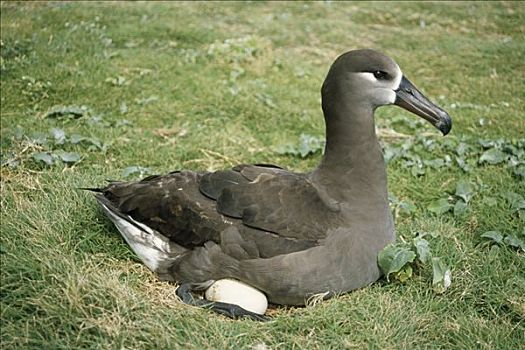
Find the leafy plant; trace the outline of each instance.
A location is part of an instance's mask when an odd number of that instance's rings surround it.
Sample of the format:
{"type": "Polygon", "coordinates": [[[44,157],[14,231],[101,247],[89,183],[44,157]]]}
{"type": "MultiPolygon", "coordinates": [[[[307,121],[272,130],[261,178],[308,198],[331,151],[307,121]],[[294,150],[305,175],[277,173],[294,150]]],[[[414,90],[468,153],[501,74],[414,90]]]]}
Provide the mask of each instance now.
{"type": "Polygon", "coordinates": [[[500,150],[495,148],[492,148],[482,153],[479,159],[479,163],[487,163],[493,165],[502,163],[508,160],[509,156],[509,155],[500,150]]]}
{"type": "Polygon", "coordinates": [[[469,203],[476,192],[475,186],[471,183],[464,180],[459,180],[456,184],[456,189],[452,196],[447,196],[447,198],[441,198],[430,203],[427,208],[429,211],[437,215],[441,215],[446,213],[450,211],[453,211],[454,216],[461,216],[467,211],[469,203]]]}
{"type": "Polygon", "coordinates": [[[66,117],[73,118],[79,118],[84,116],[90,113],[90,109],[86,106],[80,106],[72,105],[66,106],[62,105],[58,105],[53,107],[43,114],[42,118],[62,118],[66,117]]]}
{"type": "Polygon", "coordinates": [[[40,161],[43,162],[48,165],[53,165],[55,162],[55,157],[53,157],[53,155],[47,152],[38,152],[32,154],[32,158],[36,160],[36,161],[40,161]]]}
{"type": "Polygon", "coordinates": [[[393,194],[389,193],[389,200],[391,207],[393,210],[393,214],[394,218],[396,218],[404,214],[406,215],[410,215],[412,213],[416,210],[416,206],[410,201],[406,200],[401,200],[393,194]]]}
{"type": "Polygon", "coordinates": [[[87,137],[82,135],[76,134],[72,134],[69,140],[70,144],[83,144],[88,146],[88,150],[97,150],[97,149],[104,152],[107,150],[108,146],[107,144],[103,143],[97,138],[91,137],[87,137]]]}
{"type": "Polygon", "coordinates": [[[447,288],[449,288],[451,284],[451,272],[449,267],[443,262],[441,258],[437,257],[432,257],[432,261],[433,279],[432,284],[434,292],[441,294],[445,292],[447,288]]]}
{"type": "Polygon", "coordinates": [[[417,255],[411,250],[403,246],[392,244],[390,244],[381,251],[378,256],[378,264],[388,281],[390,281],[390,275],[393,273],[395,278],[403,282],[411,276],[412,270],[409,263],[413,262],[417,255]]]}
{"type": "Polygon", "coordinates": [[[525,231],[520,234],[503,234],[499,231],[486,231],[480,235],[480,237],[491,244],[504,245],[515,248],[524,252],[525,252],[525,231]]]}
{"type": "Polygon", "coordinates": [[[122,172],[122,176],[124,177],[128,177],[132,175],[139,174],[139,177],[143,177],[144,175],[151,174],[151,169],[147,168],[148,167],[134,166],[130,166],[125,168],[122,172]]]}
{"type": "Polygon", "coordinates": [[[58,162],[69,163],[76,163],[80,161],[81,157],[78,153],[72,152],[66,152],[62,150],[58,150],[53,152],[38,152],[32,154],[32,158],[37,161],[45,163],[47,165],[53,165],[58,162]]]}
{"type": "Polygon", "coordinates": [[[450,201],[446,198],[442,198],[432,202],[427,208],[429,211],[437,215],[440,215],[445,213],[449,211],[453,208],[453,205],[448,202],[450,201]]]}
{"type": "Polygon", "coordinates": [[[92,151],[99,151],[106,152],[108,145],[93,137],[88,137],[76,134],[68,136],[64,130],[59,128],[51,128],[49,133],[37,132],[27,135],[21,129],[17,129],[15,133],[14,139],[20,142],[25,142],[28,144],[21,153],[15,154],[11,154],[9,158],[2,161],[2,166],[9,166],[14,169],[19,166],[21,161],[29,159],[46,166],[50,166],[62,163],[69,164],[73,164],[81,161],[82,157],[79,153],[67,149],[75,145],[80,145],[87,146],[87,150],[92,151]]]}
{"type": "Polygon", "coordinates": [[[378,265],[388,281],[395,280],[404,283],[412,277],[413,271],[418,265],[416,264],[417,260],[421,266],[425,266],[432,260],[433,278],[432,287],[435,292],[439,294],[444,292],[451,285],[451,272],[449,267],[441,261],[440,257],[432,257],[429,242],[424,238],[425,234],[415,236],[410,245],[406,243],[399,243],[391,244],[384,248],[378,255],[378,265]]]}
{"type": "Polygon", "coordinates": [[[501,197],[503,197],[506,201],[511,212],[512,213],[517,213],[519,217],[523,218],[524,216],[525,218],[525,200],[523,196],[514,192],[509,191],[502,193],[501,197]]]}
{"type": "Polygon", "coordinates": [[[413,239],[412,243],[414,247],[417,254],[417,256],[419,260],[422,264],[426,264],[429,260],[431,258],[431,254],[430,250],[429,243],[427,240],[420,236],[418,236],[413,239]]]}
{"type": "Polygon", "coordinates": [[[278,154],[283,154],[287,155],[298,156],[301,158],[305,158],[310,155],[314,154],[323,150],[324,148],[325,142],[324,138],[319,137],[305,134],[301,134],[297,145],[289,144],[279,146],[276,150],[278,154]]]}
{"type": "Polygon", "coordinates": [[[509,140],[502,139],[490,140],[477,140],[463,135],[456,138],[450,137],[443,139],[435,139],[423,136],[404,137],[389,143],[383,143],[384,161],[400,163],[401,167],[407,169],[414,176],[420,176],[426,173],[427,168],[436,169],[458,167],[465,172],[471,172],[473,168],[489,165],[505,165],[517,177],[525,177],[525,139],[509,140]]]}

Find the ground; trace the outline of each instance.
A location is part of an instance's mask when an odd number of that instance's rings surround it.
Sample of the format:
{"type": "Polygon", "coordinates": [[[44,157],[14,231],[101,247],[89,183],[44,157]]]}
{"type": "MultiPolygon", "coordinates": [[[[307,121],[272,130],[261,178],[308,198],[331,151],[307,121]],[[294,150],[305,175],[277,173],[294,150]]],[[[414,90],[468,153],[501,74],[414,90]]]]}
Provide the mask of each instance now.
{"type": "Polygon", "coordinates": [[[1,348],[125,348],[130,349],[173,348],[320,349],[337,348],[444,348],[519,349],[525,344],[525,263],[523,247],[525,220],[525,120],[524,116],[525,6],[521,2],[483,3],[347,3],[325,2],[299,3],[262,2],[248,3],[90,3],[2,2],[1,7],[1,328],[1,348]],[[369,287],[306,308],[277,308],[270,310],[272,322],[235,321],[181,304],[175,295],[175,284],[159,281],[138,260],[97,207],[91,195],[76,188],[104,185],[106,179],[132,179],[182,168],[215,170],[243,162],[273,163],[302,172],[319,162],[324,132],[319,89],[331,62],[345,50],[368,47],[378,49],[396,59],[408,79],[449,112],[455,122],[451,134],[444,138],[428,124],[394,106],[381,107],[375,115],[388,166],[390,190],[399,243],[409,246],[415,236],[425,235],[432,253],[451,268],[451,287],[439,294],[432,287],[432,266],[414,262],[412,276],[405,281],[383,279],[369,287]]]}

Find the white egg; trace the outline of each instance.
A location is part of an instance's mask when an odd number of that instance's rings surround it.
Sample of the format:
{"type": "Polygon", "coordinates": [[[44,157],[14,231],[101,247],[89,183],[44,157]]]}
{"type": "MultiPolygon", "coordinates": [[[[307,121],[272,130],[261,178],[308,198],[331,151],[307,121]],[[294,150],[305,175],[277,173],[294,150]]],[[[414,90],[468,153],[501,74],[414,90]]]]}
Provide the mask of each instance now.
{"type": "Polygon", "coordinates": [[[268,303],[265,295],[260,291],[240,281],[229,279],[223,279],[215,282],[206,290],[205,297],[207,300],[235,304],[249,311],[262,315],[266,312],[268,303]]]}

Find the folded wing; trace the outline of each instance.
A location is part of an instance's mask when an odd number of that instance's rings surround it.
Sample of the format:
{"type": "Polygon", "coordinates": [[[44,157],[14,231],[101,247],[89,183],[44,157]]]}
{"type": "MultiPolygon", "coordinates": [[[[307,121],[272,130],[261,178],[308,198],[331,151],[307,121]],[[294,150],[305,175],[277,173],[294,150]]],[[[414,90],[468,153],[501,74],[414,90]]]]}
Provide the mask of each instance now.
{"type": "Polygon", "coordinates": [[[184,248],[191,249],[202,246],[209,241],[214,242],[222,247],[223,252],[238,259],[265,258],[307,249],[320,244],[325,237],[328,228],[337,224],[337,209],[327,203],[305,175],[295,174],[272,165],[241,165],[229,170],[203,174],[189,171],[177,172],[162,176],[151,176],[137,182],[113,182],[101,191],[104,199],[111,202],[111,210],[121,217],[129,216],[133,220],[158,232],[184,248]]]}
{"type": "Polygon", "coordinates": [[[283,237],[304,240],[319,240],[325,237],[327,229],[337,223],[337,207],[328,203],[304,174],[291,173],[277,167],[245,165],[240,165],[228,171],[220,171],[204,175],[200,182],[200,190],[207,196],[217,201],[217,212],[230,217],[241,219],[244,224],[250,227],[271,232],[283,237]]]}

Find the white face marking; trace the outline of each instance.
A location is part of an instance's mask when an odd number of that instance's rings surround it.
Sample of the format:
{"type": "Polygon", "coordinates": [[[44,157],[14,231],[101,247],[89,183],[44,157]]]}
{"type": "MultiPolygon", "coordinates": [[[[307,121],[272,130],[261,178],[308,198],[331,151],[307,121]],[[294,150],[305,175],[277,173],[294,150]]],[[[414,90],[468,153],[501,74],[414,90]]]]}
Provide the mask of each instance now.
{"type": "MultiPolygon", "coordinates": [[[[396,99],[396,94],[395,90],[399,88],[403,74],[398,65],[396,65],[396,71],[393,79],[391,82],[390,86],[386,86],[382,85],[386,88],[382,89],[381,93],[384,97],[385,103],[393,104],[396,99]]],[[[376,83],[379,81],[372,72],[359,72],[355,74],[358,74],[363,78],[371,82],[376,83]]]]}
{"type": "MultiPolygon", "coordinates": [[[[397,90],[399,87],[403,74],[399,67],[399,66],[396,65],[396,70],[394,78],[392,81],[392,90],[397,90]]],[[[372,82],[377,82],[378,80],[374,75],[372,72],[360,72],[356,73],[365,79],[372,82]]]]}
{"type": "Polygon", "coordinates": [[[390,104],[394,104],[394,103],[396,99],[396,95],[395,91],[387,89],[385,93],[386,95],[386,99],[390,104]]]}
{"type": "Polygon", "coordinates": [[[372,82],[377,82],[377,79],[375,78],[373,73],[369,72],[359,72],[355,74],[357,74],[366,79],[372,82]]]}
{"type": "Polygon", "coordinates": [[[396,99],[396,94],[395,90],[399,88],[403,74],[399,67],[399,66],[396,65],[396,74],[393,80],[392,86],[392,90],[389,91],[387,96],[388,100],[389,103],[394,104],[396,99]]]}
{"type": "Polygon", "coordinates": [[[396,65],[396,76],[394,77],[393,86],[393,90],[397,90],[399,87],[403,74],[398,65],[396,65]]]}

